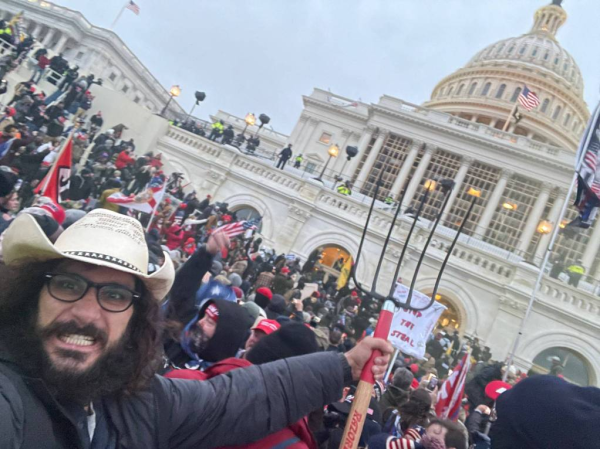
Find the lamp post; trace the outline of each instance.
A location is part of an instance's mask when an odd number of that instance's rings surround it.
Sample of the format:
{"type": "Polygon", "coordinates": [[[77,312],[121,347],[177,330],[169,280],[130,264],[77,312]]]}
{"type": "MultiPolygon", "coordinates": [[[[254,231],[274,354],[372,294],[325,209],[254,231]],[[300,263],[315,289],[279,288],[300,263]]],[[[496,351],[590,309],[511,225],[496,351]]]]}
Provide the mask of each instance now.
{"type": "Polygon", "coordinates": [[[543,220],[541,220],[537,228],[537,232],[543,235],[549,234],[552,230],[553,226],[552,225],[549,221],[543,220]]]}
{"type": "Polygon", "coordinates": [[[189,121],[196,106],[206,98],[206,94],[203,92],[197,91],[196,90],[195,95],[196,100],[189,113],[186,121],[189,121]]]}
{"type": "Polygon", "coordinates": [[[242,132],[242,136],[246,135],[245,134],[246,129],[247,131],[248,126],[254,126],[256,122],[256,118],[254,114],[252,113],[248,113],[245,117],[245,126],[242,132]]]}
{"type": "Polygon", "coordinates": [[[317,180],[323,182],[323,177],[330,161],[333,158],[338,156],[339,152],[339,148],[337,144],[334,144],[329,147],[328,152],[329,157],[326,163],[323,168],[323,169],[318,178],[314,178],[317,180]]]}
{"type": "Polygon", "coordinates": [[[168,101],[162,111],[160,115],[164,117],[170,104],[173,99],[173,98],[177,97],[181,94],[181,90],[180,86],[176,85],[172,86],[169,92],[170,96],[168,101]]]}
{"type": "Polygon", "coordinates": [[[270,117],[265,114],[260,114],[259,117],[259,119],[261,123],[259,127],[254,136],[254,137],[258,136],[259,132],[262,127],[270,122],[270,117]]]}
{"type": "Polygon", "coordinates": [[[334,176],[334,181],[332,184],[332,188],[330,189],[334,190],[337,183],[341,181],[343,179],[342,175],[344,171],[346,164],[354,157],[358,154],[358,148],[355,146],[347,146],[346,149],[346,153],[347,157],[341,169],[339,175],[334,176]]]}

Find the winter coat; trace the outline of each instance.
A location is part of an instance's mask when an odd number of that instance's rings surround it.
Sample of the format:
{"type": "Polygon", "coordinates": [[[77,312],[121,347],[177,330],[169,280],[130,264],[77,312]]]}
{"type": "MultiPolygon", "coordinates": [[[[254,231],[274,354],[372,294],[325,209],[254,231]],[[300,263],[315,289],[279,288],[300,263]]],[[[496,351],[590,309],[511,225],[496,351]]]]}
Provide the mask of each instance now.
{"type": "Polygon", "coordinates": [[[287,276],[282,274],[277,274],[274,278],[272,284],[272,293],[277,294],[283,295],[293,288],[294,284],[293,280],[287,276]]]}
{"type": "Polygon", "coordinates": [[[180,247],[183,241],[184,236],[184,232],[182,228],[175,224],[168,229],[166,237],[166,245],[171,251],[176,249],[180,247]]]}
{"type": "Polygon", "coordinates": [[[292,156],[292,152],[291,148],[287,147],[283,149],[279,155],[279,157],[283,160],[289,160],[292,156]]]}
{"type": "MultiPolygon", "coordinates": [[[[297,422],[256,442],[239,446],[235,446],[235,449],[274,449],[280,447],[284,447],[287,449],[317,449],[316,443],[308,426],[307,418],[305,417],[297,422]]],[[[211,379],[219,375],[241,368],[246,368],[253,365],[247,360],[235,358],[229,358],[215,364],[203,372],[196,370],[175,370],[167,374],[165,377],[173,379],[183,379],[203,381],[211,379]]],[[[231,445],[229,448],[234,449],[231,445]]]]}
{"type": "MultiPolygon", "coordinates": [[[[338,354],[318,353],[232,371],[203,382],[192,382],[155,376],[146,388],[128,395],[116,394],[104,397],[95,403],[102,412],[96,425],[106,426],[109,437],[116,441],[105,449],[128,448],[157,449],[176,448],[204,449],[243,444],[263,438],[296,422],[311,411],[340,398],[344,382],[351,381],[347,364],[338,354]]],[[[85,415],[82,410],[83,420],[76,421],[52,395],[42,379],[29,377],[21,371],[13,357],[2,350],[0,354],[0,446],[12,448],[90,448],[85,415]]]]}
{"type": "Polygon", "coordinates": [[[121,170],[126,167],[135,163],[135,160],[124,150],[120,152],[115,163],[116,169],[121,170]]]}
{"type": "Polygon", "coordinates": [[[396,409],[408,401],[409,397],[409,392],[401,389],[397,387],[390,383],[385,391],[382,396],[379,402],[381,411],[385,414],[386,411],[391,408],[396,408],[396,409]]]}
{"type": "Polygon", "coordinates": [[[492,381],[502,379],[502,375],[501,364],[496,364],[494,365],[486,366],[470,381],[465,385],[465,393],[468,397],[468,400],[474,410],[479,405],[484,404],[490,407],[493,405],[493,401],[485,395],[485,387],[492,381]]]}

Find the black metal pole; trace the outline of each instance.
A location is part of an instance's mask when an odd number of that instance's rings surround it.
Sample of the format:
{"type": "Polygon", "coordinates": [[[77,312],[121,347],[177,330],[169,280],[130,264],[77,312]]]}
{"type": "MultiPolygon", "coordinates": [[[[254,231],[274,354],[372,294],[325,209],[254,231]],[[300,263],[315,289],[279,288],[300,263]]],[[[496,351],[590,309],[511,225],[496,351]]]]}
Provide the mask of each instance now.
{"type": "Polygon", "coordinates": [[[318,178],[315,179],[322,181],[322,179],[324,175],[329,163],[332,158],[332,155],[329,155],[329,157],[325,164],[323,169],[318,178]]]}
{"type": "Polygon", "coordinates": [[[168,101],[161,112],[161,114],[160,115],[164,117],[169,106],[173,98],[173,94],[172,96],[171,94],[168,101]]]}
{"type": "Polygon", "coordinates": [[[186,122],[189,121],[195,108],[198,104],[198,102],[195,102],[190,111],[187,117],[186,122]]]}

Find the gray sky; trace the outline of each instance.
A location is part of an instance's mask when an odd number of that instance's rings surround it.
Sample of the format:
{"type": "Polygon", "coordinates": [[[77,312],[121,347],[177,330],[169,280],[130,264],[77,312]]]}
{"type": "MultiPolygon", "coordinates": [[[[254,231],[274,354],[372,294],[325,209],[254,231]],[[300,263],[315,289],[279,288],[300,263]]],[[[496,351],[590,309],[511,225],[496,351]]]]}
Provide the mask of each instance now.
{"type": "MultiPolygon", "coordinates": [[[[135,0],[141,8],[140,16],[126,10],[115,30],[138,57],[166,87],[177,83],[183,88],[179,103],[188,110],[192,105],[194,92],[201,89],[208,94],[205,101],[194,114],[204,118],[220,109],[242,117],[248,112],[269,114],[274,130],[290,133],[302,109],[301,95],[310,94],[314,86],[367,102],[376,102],[383,93],[419,104],[426,100],[439,80],[465,64],[476,52],[492,42],[529,32],[536,9],[551,2],[547,0],[176,0],[135,0]]],[[[565,0],[563,6],[568,13],[568,20],[558,33],[559,43],[573,55],[583,74],[585,85],[585,98],[590,108],[597,102],[600,82],[600,59],[598,54],[600,5],[599,0],[565,0]]],[[[126,0],[54,0],[58,4],[81,11],[92,24],[108,27],[126,0]]]]}

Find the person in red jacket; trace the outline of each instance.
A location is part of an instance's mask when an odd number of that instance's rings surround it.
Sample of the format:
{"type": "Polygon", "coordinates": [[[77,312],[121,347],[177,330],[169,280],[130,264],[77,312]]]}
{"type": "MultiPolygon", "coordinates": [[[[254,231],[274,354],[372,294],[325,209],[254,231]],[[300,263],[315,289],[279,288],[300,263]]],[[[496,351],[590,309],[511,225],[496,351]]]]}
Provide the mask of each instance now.
{"type": "Polygon", "coordinates": [[[180,247],[183,241],[184,233],[183,229],[177,224],[173,224],[167,229],[166,240],[166,246],[172,251],[180,247]]]}
{"type": "MultiPolygon", "coordinates": [[[[239,368],[245,368],[254,364],[259,365],[288,357],[298,356],[318,352],[318,345],[315,334],[310,328],[299,323],[291,323],[283,326],[276,331],[266,336],[259,341],[249,350],[245,359],[229,358],[216,363],[204,371],[192,370],[175,370],[168,373],[164,377],[203,381],[239,368]]],[[[317,449],[317,444],[308,426],[308,420],[306,416],[299,421],[278,432],[272,434],[256,442],[241,446],[234,446],[238,449],[271,449],[283,447],[287,449],[317,449]]],[[[222,449],[234,449],[224,447],[222,449]]]]}
{"type": "Polygon", "coordinates": [[[30,81],[37,84],[41,80],[46,69],[50,63],[50,61],[45,54],[41,54],[37,61],[38,61],[31,78],[30,81]]]}
{"type": "Polygon", "coordinates": [[[135,161],[135,159],[130,155],[131,151],[129,148],[120,152],[115,163],[115,167],[119,170],[122,170],[127,167],[130,166],[134,165],[135,161]]]}
{"type": "Polygon", "coordinates": [[[197,248],[195,240],[193,237],[189,237],[183,247],[184,252],[189,256],[193,255],[195,252],[197,248]]]}

